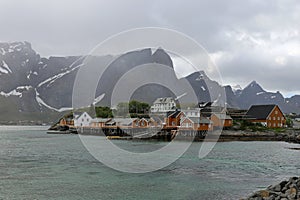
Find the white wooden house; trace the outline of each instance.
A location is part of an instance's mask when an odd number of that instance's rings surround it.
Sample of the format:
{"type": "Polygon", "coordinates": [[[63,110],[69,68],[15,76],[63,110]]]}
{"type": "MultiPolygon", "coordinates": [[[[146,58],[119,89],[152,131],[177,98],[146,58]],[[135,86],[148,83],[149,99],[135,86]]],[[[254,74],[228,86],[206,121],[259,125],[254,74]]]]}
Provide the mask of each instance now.
{"type": "Polygon", "coordinates": [[[175,100],[171,97],[168,97],[164,98],[159,98],[154,101],[153,106],[151,106],[151,112],[154,113],[165,113],[170,111],[174,111],[176,108],[176,104],[175,100]]]}
{"type": "Polygon", "coordinates": [[[77,127],[86,127],[90,126],[91,120],[92,122],[92,117],[86,112],[82,112],[84,113],[74,113],[74,126],[77,127]]]}

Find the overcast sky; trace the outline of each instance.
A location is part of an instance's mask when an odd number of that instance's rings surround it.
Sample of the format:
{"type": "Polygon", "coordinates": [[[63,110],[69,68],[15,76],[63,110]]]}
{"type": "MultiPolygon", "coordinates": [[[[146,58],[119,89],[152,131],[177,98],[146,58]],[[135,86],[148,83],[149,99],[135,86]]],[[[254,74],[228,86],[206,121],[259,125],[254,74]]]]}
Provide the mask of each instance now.
{"type": "Polygon", "coordinates": [[[243,88],[254,79],[267,90],[272,91],[280,90],[284,95],[289,96],[296,93],[300,94],[300,0],[254,0],[250,1],[232,0],[209,0],[205,1],[191,0],[154,0],[150,1],[136,0],[44,0],[0,0],[0,41],[29,41],[35,50],[43,56],[58,55],[79,55],[86,54],[100,42],[112,35],[128,29],[149,26],[168,28],[180,31],[190,36],[205,47],[218,66],[225,84],[240,84],[243,88]]]}

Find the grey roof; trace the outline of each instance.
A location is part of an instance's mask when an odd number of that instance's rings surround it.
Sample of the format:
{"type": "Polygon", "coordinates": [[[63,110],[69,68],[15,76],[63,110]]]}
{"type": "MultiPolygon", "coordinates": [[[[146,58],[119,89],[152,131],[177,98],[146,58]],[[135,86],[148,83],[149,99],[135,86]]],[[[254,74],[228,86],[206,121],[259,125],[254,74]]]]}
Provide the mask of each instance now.
{"type": "Polygon", "coordinates": [[[193,117],[187,117],[183,119],[182,118],[181,123],[186,119],[190,119],[193,123],[197,124],[201,123],[199,124],[211,124],[212,123],[209,119],[205,118],[193,117]]]}
{"type": "Polygon", "coordinates": [[[253,118],[258,120],[262,120],[267,119],[267,118],[270,114],[276,105],[272,104],[270,105],[255,105],[251,106],[247,113],[246,112],[246,117],[249,118],[253,118]]]}
{"type": "Polygon", "coordinates": [[[164,98],[159,98],[154,101],[154,104],[163,103],[169,103],[174,102],[174,99],[171,97],[166,97],[164,98]]]}
{"type": "Polygon", "coordinates": [[[122,125],[131,125],[133,121],[137,119],[138,118],[113,118],[112,120],[107,123],[108,124],[120,123],[122,125]]]}
{"type": "Polygon", "coordinates": [[[177,116],[179,116],[177,115],[181,113],[181,111],[179,110],[175,110],[177,111],[171,111],[167,112],[167,117],[175,118],[177,116]]]}
{"type": "Polygon", "coordinates": [[[195,123],[208,124],[212,123],[209,119],[205,118],[200,118],[200,119],[199,121],[199,117],[190,117],[188,118],[194,122],[192,123],[195,123]]]}
{"type": "Polygon", "coordinates": [[[107,122],[111,120],[111,118],[95,118],[90,121],[92,122],[97,122],[95,123],[103,122],[103,123],[107,122]]]}

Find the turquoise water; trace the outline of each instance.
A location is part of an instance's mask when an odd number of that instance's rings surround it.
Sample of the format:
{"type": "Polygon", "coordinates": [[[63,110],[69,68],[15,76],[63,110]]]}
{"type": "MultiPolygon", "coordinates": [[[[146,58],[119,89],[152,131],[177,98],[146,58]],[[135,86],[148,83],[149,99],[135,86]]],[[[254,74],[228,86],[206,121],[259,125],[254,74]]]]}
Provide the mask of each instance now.
{"type": "MultiPolygon", "coordinates": [[[[81,199],[173,199],[238,199],[246,196],[254,191],[279,181],[287,177],[300,175],[300,167],[299,163],[300,151],[290,150],[289,147],[300,147],[300,145],[277,142],[238,142],[218,143],[214,149],[206,158],[201,160],[197,157],[201,143],[194,143],[188,151],[177,161],[164,169],[155,172],[144,174],[130,174],[118,172],[107,167],[93,158],[84,147],[77,135],[47,135],[44,127],[0,127],[0,199],[68,199],[72,200],[81,199]]],[[[166,143],[160,142],[147,142],[115,141],[116,144],[126,149],[154,149],[166,143]]]]}

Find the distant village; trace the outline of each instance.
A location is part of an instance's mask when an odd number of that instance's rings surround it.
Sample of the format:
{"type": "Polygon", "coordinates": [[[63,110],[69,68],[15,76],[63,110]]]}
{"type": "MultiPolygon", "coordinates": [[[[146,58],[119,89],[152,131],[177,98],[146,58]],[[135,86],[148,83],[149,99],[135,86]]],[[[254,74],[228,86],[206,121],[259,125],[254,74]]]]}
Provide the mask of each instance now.
{"type": "Polygon", "coordinates": [[[256,126],[268,128],[282,128],[287,127],[287,121],[286,117],[277,105],[253,105],[248,110],[228,109],[216,106],[209,102],[199,104],[193,107],[182,108],[178,108],[175,99],[171,97],[157,98],[151,106],[150,106],[148,115],[139,115],[132,117],[97,117],[93,118],[87,111],[75,112],[71,115],[64,116],[59,121],[51,130],[70,132],[76,132],[96,134],[96,135],[101,132],[108,136],[129,136],[133,137],[138,136],[150,137],[155,136],[158,132],[170,135],[171,137],[176,135],[193,136],[204,136],[211,131],[223,129],[231,129],[235,126],[236,122],[241,122],[251,124],[255,124],[256,126]]]}

